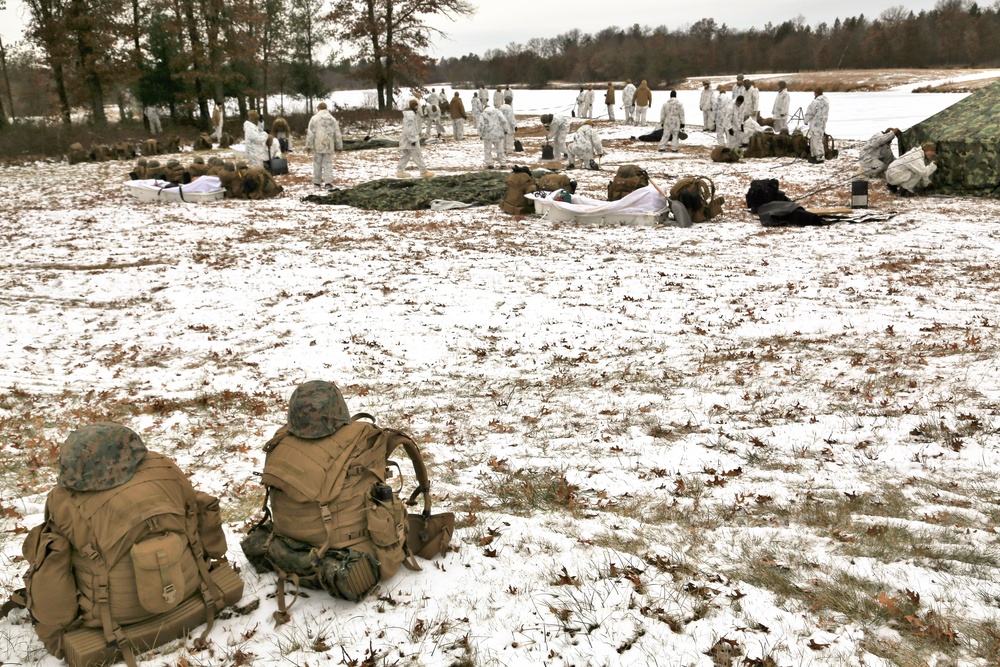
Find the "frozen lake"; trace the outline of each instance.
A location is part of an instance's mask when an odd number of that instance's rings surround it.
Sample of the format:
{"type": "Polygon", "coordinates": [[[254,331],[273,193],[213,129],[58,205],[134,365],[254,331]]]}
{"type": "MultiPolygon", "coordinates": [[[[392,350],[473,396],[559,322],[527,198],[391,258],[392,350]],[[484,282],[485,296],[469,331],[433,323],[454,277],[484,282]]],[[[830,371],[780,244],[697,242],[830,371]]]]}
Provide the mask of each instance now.
{"type": "MultiPolygon", "coordinates": [[[[838,139],[866,139],[876,132],[891,127],[907,128],[964,98],[969,93],[913,93],[906,90],[891,90],[879,92],[827,93],[831,107],[827,132],[838,139]]],[[[574,106],[576,90],[530,90],[516,89],[514,93],[514,110],[519,115],[550,113],[569,115],[574,106]]],[[[338,105],[354,107],[369,105],[374,91],[354,90],[333,92],[327,99],[338,105]]],[[[701,90],[680,90],[677,95],[685,107],[687,124],[700,125],[703,119],[697,105],[701,90]]],[[[669,97],[669,92],[655,90],[648,119],[655,122],[659,120],[659,110],[669,97]]],[[[790,108],[794,111],[799,108],[805,109],[813,97],[811,92],[792,92],[790,108]]],[[[776,92],[760,92],[760,108],[763,116],[769,116],[776,96],[776,92]]],[[[595,89],[594,113],[599,118],[607,118],[602,91],[595,89]]],[[[467,110],[471,107],[472,90],[459,90],[467,110]]],[[[620,121],[625,115],[620,107],[621,90],[617,89],[618,108],[614,112],[620,121]]],[[[286,97],[285,110],[302,106],[300,102],[290,102],[286,97]]],[[[404,90],[401,100],[409,99],[409,91],[404,90]]],[[[454,89],[448,89],[449,100],[454,93],[454,89]]]]}

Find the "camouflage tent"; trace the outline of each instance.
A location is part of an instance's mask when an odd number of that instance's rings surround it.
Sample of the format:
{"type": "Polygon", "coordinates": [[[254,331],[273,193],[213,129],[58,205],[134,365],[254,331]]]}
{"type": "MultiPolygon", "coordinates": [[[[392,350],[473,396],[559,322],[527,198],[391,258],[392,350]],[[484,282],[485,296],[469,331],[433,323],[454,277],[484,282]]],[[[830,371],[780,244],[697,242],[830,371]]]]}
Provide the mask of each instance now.
{"type": "Polygon", "coordinates": [[[990,197],[1000,197],[1000,81],[997,81],[906,130],[899,141],[901,154],[929,140],[937,144],[938,168],[925,192],[990,197]]]}
{"type": "Polygon", "coordinates": [[[501,170],[468,173],[429,178],[381,179],[361,184],[354,188],[334,191],[328,194],[307,196],[304,200],[319,204],[346,205],[364,209],[389,211],[429,209],[432,200],[460,201],[473,206],[495,204],[502,199],[506,192],[506,179],[510,172],[501,170]]]}

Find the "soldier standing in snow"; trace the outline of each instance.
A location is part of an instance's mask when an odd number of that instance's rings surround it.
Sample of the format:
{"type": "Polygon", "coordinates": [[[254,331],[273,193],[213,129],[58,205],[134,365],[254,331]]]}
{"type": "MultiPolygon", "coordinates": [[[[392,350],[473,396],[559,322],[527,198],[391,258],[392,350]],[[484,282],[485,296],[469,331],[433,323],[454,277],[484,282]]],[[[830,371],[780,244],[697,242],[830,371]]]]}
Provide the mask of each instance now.
{"type": "Polygon", "coordinates": [[[306,143],[306,148],[313,151],[313,172],[312,183],[317,186],[324,185],[328,188],[332,188],[333,174],[333,156],[336,150],[343,150],[343,143],[339,124],[335,118],[329,111],[326,103],[322,102],[317,107],[317,112],[310,120],[307,128],[306,143]]]}
{"type": "Polygon", "coordinates": [[[452,121],[453,135],[454,140],[459,141],[464,140],[464,124],[467,117],[463,102],[457,90],[454,95],[449,105],[449,110],[452,121]]]}
{"type": "Polygon", "coordinates": [[[671,91],[669,100],[663,105],[661,112],[661,124],[663,129],[663,133],[658,146],[658,151],[662,152],[666,150],[666,146],[668,142],[671,144],[671,152],[679,152],[679,137],[680,131],[684,126],[684,110],[682,104],[677,98],[676,91],[671,91]]]}
{"type": "Polygon", "coordinates": [[[703,114],[703,129],[707,132],[712,132],[715,128],[715,103],[713,91],[711,89],[709,80],[703,81],[703,89],[700,96],[699,107],[703,114]]]}
{"type": "Polygon", "coordinates": [[[825,162],[825,148],[824,144],[825,130],[829,113],[829,101],[825,96],[822,88],[815,88],[814,93],[814,99],[808,106],[803,118],[804,122],[809,126],[808,132],[810,151],[809,163],[818,164],[825,162]]]}
{"type": "Polygon", "coordinates": [[[480,120],[478,130],[484,146],[484,166],[488,169],[494,168],[494,153],[499,167],[507,167],[507,162],[504,147],[506,133],[513,133],[513,129],[500,109],[491,107],[484,110],[480,120]]]}
{"type": "Polygon", "coordinates": [[[635,122],[639,125],[645,125],[648,110],[651,105],[651,91],[646,80],[642,80],[636,91],[634,99],[636,110],[635,122]]]}
{"type": "Polygon", "coordinates": [[[630,124],[635,122],[635,100],[636,86],[632,83],[631,79],[628,79],[622,93],[622,97],[625,115],[625,122],[630,124]]]}
{"type": "Polygon", "coordinates": [[[779,90],[772,109],[773,123],[773,129],[777,134],[784,130],[788,130],[788,124],[790,100],[790,96],[787,90],[787,85],[785,81],[779,81],[778,86],[779,90]]]}

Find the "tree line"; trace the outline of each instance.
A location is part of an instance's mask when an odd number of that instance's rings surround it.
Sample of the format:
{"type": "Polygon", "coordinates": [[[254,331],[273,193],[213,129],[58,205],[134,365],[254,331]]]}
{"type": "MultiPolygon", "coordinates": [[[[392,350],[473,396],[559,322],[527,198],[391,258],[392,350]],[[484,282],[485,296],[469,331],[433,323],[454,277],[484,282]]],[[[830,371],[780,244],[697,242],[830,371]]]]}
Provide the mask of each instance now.
{"type": "Polygon", "coordinates": [[[477,54],[434,60],[426,54],[435,38],[443,34],[428,24],[432,16],[467,17],[475,12],[468,0],[25,0],[29,17],[27,42],[12,50],[0,43],[0,129],[14,116],[56,116],[69,125],[73,109],[86,108],[88,123],[106,124],[106,106],[117,104],[122,118],[129,116],[130,105],[166,107],[175,120],[187,119],[207,129],[212,105],[235,99],[242,117],[251,108],[268,114],[269,95],[303,96],[311,113],[313,101],[335,87],[372,86],[378,109],[389,109],[399,87],[446,81],[454,84],[518,84],[541,88],[551,81],[594,82],[648,79],[652,85],[672,85],[690,76],[750,72],[998,65],[1000,53],[993,44],[1000,31],[1000,0],[985,8],[967,0],[940,0],[934,9],[916,12],[897,5],[871,20],[863,15],[810,27],[802,17],[741,31],[707,18],[682,28],[632,26],[626,30],[612,26],[592,35],[573,30],[551,38],[536,38],[477,54]]]}
{"type": "Polygon", "coordinates": [[[503,83],[540,87],[553,80],[580,83],[647,79],[651,85],[668,86],[692,76],[752,72],[795,72],[817,70],[996,66],[1000,60],[1000,52],[995,45],[1000,29],[1000,0],[986,9],[966,0],[940,0],[934,8],[916,13],[900,5],[886,10],[873,20],[863,15],[810,27],[801,16],[781,23],[738,31],[707,17],[683,28],[633,26],[626,29],[610,27],[592,35],[573,30],[552,38],[536,38],[483,53],[439,60],[431,75],[433,81],[503,83]]]}
{"type": "MultiPolygon", "coordinates": [[[[379,108],[392,106],[391,91],[399,85],[419,82],[434,62],[423,53],[439,32],[427,24],[434,15],[467,16],[475,11],[467,0],[24,0],[28,11],[28,43],[19,55],[17,80],[38,83],[40,70],[51,81],[51,106],[64,124],[71,124],[73,109],[83,107],[94,125],[107,124],[106,105],[118,103],[122,117],[127,117],[130,105],[167,107],[174,118],[186,116],[205,129],[210,125],[211,104],[235,99],[242,117],[252,108],[268,113],[268,96],[290,94],[306,97],[311,112],[313,100],[350,75],[377,87],[379,108]],[[353,53],[351,61],[334,62],[334,55],[344,47],[353,53]]],[[[16,97],[32,107],[23,116],[37,110],[38,87],[29,95],[16,97]]],[[[15,95],[0,96],[8,107],[5,116],[16,111],[15,95]]],[[[5,53],[0,44],[0,67],[5,53]]]]}

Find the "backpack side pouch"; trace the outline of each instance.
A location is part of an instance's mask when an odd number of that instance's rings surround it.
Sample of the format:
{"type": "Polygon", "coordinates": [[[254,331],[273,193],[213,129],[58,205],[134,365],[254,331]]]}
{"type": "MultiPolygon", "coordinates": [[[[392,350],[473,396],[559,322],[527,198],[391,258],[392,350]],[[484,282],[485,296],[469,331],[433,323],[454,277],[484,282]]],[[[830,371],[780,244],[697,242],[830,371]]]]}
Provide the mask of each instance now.
{"type": "Polygon", "coordinates": [[[68,540],[59,534],[45,530],[47,523],[31,529],[22,547],[22,553],[30,568],[24,576],[26,588],[26,607],[41,625],[63,628],[71,624],[78,615],[77,590],[72,563],[72,548],[68,540]]]}
{"type": "Polygon", "coordinates": [[[407,537],[406,512],[400,499],[393,494],[389,500],[379,500],[368,494],[367,523],[376,559],[380,562],[382,579],[386,580],[394,576],[406,557],[404,550],[407,537]]]}
{"type": "Polygon", "coordinates": [[[167,612],[179,605],[186,597],[186,583],[189,579],[185,572],[186,561],[194,562],[186,538],[178,533],[164,533],[146,539],[133,545],[130,550],[131,558],[134,567],[138,598],[142,608],[153,614],[159,614],[167,612]]]}
{"type": "Polygon", "coordinates": [[[443,555],[449,551],[450,543],[454,531],[455,521],[455,515],[449,512],[432,515],[426,518],[421,514],[410,513],[407,518],[408,522],[407,542],[409,551],[415,555],[425,559],[431,559],[438,555],[443,555]]]}
{"type": "Polygon", "coordinates": [[[198,510],[198,526],[199,534],[206,556],[213,559],[225,557],[227,550],[226,536],[223,530],[219,499],[207,493],[198,491],[196,495],[198,510]]]}

